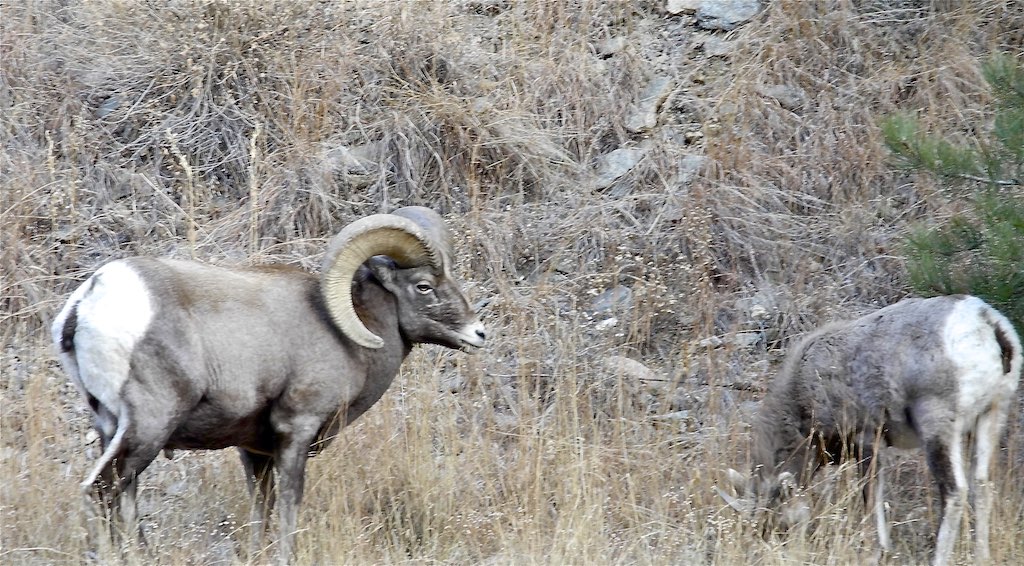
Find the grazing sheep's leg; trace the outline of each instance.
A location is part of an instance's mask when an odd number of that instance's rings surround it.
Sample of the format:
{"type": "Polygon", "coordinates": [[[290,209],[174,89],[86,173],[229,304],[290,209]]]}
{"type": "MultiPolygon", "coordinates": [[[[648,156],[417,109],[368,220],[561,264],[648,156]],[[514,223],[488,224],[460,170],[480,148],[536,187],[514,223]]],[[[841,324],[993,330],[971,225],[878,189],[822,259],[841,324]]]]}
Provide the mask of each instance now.
{"type": "Polygon", "coordinates": [[[162,451],[170,434],[176,427],[172,416],[180,412],[175,404],[148,394],[140,388],[130,392],[126,390],[118,423],[118,435],[123,425],[131,431],[122,436],[120,453],[114,461],[116,465],[112,494],[118,501],[120,526],[128,542],[145,543],[138,517],[136,501],[138,477],[162,451]]]}
{"type": "Polygon", "coordinates": [[[990,518],[992,506],[992,487],[989,480],[989,474],[1009,408],[1009,400],[1002,400],[994,404],[978,418],[975,437],[976,449],[974,463],[974,494],[975,526],[975,554],[978,562],[987,563],[991,561],[989,540],[990,518]]]}
{"type": "Polygon", "coordinates": [[[942,566],[951,561],[955,544],[958,537],[967,485],[965,466],[963,458],[963,424],[956,416],[955,400],[930,397],[917,400],[909,410],[909,421],[913,423],[914,429],[921,440],[930,472],[938,488],[940,497],[940,523],[937,534],[933,560],[933,565],[942,566]]]}
{"type": "Polygon", "coordinates": [[[104,462],[102,468],[98,462],[89,477],[80,484],[84,512],[89,543],[94,551],[102,555],[108,553],[111,547],[118,545],[119,535],[118,530],[115,525],[115,518],[118,514],[118,507],[119,501],[113,490],[116,476],[115,462],[104,462]]]}
{"type": "Polygon", "coordinates": [[[162,442],[147,444],[143,446],[127,446],[123,457],[119,462],[115,486],[120,499],[119,505],[120,525],[129,544],[135,541],[144,546],[145,542],[141,524],[139,520],[136,500],[138,483],[138,477],[159,454],[162,448],[162,442]]]}
{"type": "MultiPolygon", "coordinates": [[[[137,517],[137,488],[136,475],[140,471],[131,454],[131,446],[126,446],[124,432],[129,428],[125,426],[123,430],[119,426],[118,431],[110,442],[103,442],[105,449],[89,476],[81,485],[85,499],[87,520],[90,539],[96,541],[104,539],[119,547],[124,541],[132,545],[136,536],[139,543],[145,543],[137,517]],[[108,526],[106,535],[101,535],[94,526],[99,520],[108,526]]],[[[128,419],[121,420],[127,424],[128,419]]]]}
{"type": "Polygon", "coordinates": [[[924,444],[929,467],[938,485],[941,505],[941,520],[936,540],[935,554],[933,560],[934,566],[942,566],[950,562],[959,530],[967,487],[967,483],[962,451],[963,440],[961,423],[955,421],[950,434],[935,434],[925,439],[924,444]]]}
{"type": "Polygon", "coordinates": [[[886,518],[884,489],[885,485],[883,467],[880,456],[881,432],[874,434],[868,429],[860,437],[859,442],[862,452],[858,467],[864,481],[863,498],[865,509],[869,512],[873,511],[879,547],[875,557],[875,562],[879,562],[883,554],[891,552],[890,525],[886,518]]]}
{"type": "Polygon", "coordinates": [[[266,455],[254,453],[240,448],[239,452],[246,476],[249,492],[252,499],[251,505],[250,526],[252,534],[251,541],[251,557],[257,556],[263,549],[266,534],[269,524],[270,515],[275,503],[273,466],[274,462],[273,457],[266,455]]]}
{"type": "Polygon", "coordinates": [[[883,554],[891,552],[890,524],[886,517],[884,488],[885,490],[885,476],[883,467],[877,458],[873,458],[875,465],[875,470],[874,477],[868,479],[868,487],[871,493],[871,504],[874,509],[875,521],[880,551],[883,554]]]}

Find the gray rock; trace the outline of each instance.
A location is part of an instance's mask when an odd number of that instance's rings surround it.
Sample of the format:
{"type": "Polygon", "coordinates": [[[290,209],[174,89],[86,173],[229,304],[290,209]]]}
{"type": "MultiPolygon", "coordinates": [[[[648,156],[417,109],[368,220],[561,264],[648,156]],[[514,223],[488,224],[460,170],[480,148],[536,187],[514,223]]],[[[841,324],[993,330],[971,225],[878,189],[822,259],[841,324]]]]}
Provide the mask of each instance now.
{"type": "Polygon", "coordinates": [[[762,333],[759,331],[743,331],[739,332],[736,332],[729,336],[728,341],[731,344],[737,347],[744,348],[749,348],[755,346],[762,338],[762,333]]]}
{"type": "Polygon", "coordinates": [[[366,175],[371,174],[374,168],[373,164],[361,156],[356,152],[344,146],[339,145],[325,150],[321,162],[325,170],[334,173],[340,173],[352,175],[366,175]]]}
{"type": "Polygon", "coordinates": [[[657,383],[665,381],[663,377],[640,362],[624,356],[612,355],[604,360],[604,366],[612,375],[625,377],[635,382],[646,382],[657,383]]]}
{"type": "Polygon", "coordinates": [[[802,88],[786,85],[763,85],[757,88],[759,94],[776,100],[784,108],[791,111],[794,111],[803,107],[807,100],[807,94],[802,88]]]}
{"type": "Polygon", "coordinates": [[[715,37],[709,37],[704,40],[703,47],[704,53],[709,57],[724,57],[730,55],[733,50],[733,42],[715,37]]]}
{"type": "Polygon", "coordinates": [[[630,132],[636,133],[651,129],[657,125],[658,111],[674,87],[674,83],[671,78],[663,76],[655,76],[648,83],[635,102],[633,112],[627,119],[625,125],[630,132]]]}
{"type": "Polygon", "coordinates": [[[738,408],[735,412],[739,421],[745,423],[752,423],[759,412],[760,408],[760,403],[753,401],[745,401],[740,403],[738,408]]]}
{"type": "Polygon", "coordinates": [[[698,342],[698,346],[702,348],[717,348],[723,345],[725,342],[721,337],[714,335],[703,339],[698,342]]]}
{"type": "Polygon", "coordinates": [[[762,10],[762,0],[702,0],[696,14],[698,26],[704,29],[709,29],[729,31],[750,20],[762,10]]]}
{"type": "Polygon", "coordinates": [[[612,311],[620,311],[626,309],[631,308],[633,300],[633,292],[629,287],[621,286],[616,286],[602,293],[595,298],[591,305],[591,310],[596,313],[600,313],[612,311]]]}
{"type": "Polygon", "coordinates": [[[698,175],[707,161],[707,156],[692,154],[686,154],[678,161],[678,182],[682,184],[688,184],[692,179],[698,175]]]}
{"type": "Polygon", "coordinates": [[[620,52],[627,46],[628,42],[627,38],[623,36],[618,36],[614,37],[611,37],[599,43],[596,47],[597,53],[602,56],[608,57],[620,52]]]}
{"type": "Polygon", "coordinates": [[[646,154],[646,150],[638,148],[619,148],[600,158],[598,162],[596,188],[601,189],[611,186],[618,179],[630,171],[646,154]]]}
{"type": "Polygon", "coordinates": [[[113,112],[121,105],[121,101],[120,97],[116,95],[113,95],[106,99],[97,109],[95,113],[96,117],[101,119],[104,118],[113,112]]]}
{"type": "Polygon", "coordinates": [[[665,4],[665,10],[672,15],[687,14],[693,14],[697,11],[704,0],[667,0],[665,4]]]}

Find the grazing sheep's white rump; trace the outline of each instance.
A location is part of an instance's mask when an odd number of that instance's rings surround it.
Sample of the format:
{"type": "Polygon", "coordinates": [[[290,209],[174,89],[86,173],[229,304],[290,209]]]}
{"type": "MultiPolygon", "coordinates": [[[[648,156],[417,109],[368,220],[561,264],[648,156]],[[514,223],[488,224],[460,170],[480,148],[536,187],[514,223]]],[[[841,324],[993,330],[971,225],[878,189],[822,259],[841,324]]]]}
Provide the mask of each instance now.
{"type": "Polygon", "coordinates": [[[968,296],[957,302],[950,311],[946,321],[944,336],[945,355],[957,368],[956,373],[960,376],[957,402],[959,413],[968,419],[975,418],[984,411],[996,400],[1010,397],[1017,389],[1020,371],[1019,353],[1015,362],[1010,358],[1010,367],[1004,368],[1004,352],[998,340],[993,340],[993,328],[1012,328],[1011,323],[1001,314],[976,297],[968,296]]]}

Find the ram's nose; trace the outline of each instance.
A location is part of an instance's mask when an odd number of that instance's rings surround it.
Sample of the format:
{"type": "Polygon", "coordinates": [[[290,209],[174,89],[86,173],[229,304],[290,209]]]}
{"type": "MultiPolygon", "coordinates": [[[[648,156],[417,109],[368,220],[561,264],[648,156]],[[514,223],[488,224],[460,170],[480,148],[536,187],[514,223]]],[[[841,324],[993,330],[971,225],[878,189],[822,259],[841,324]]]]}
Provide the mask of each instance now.
{"type": "Polygon", "coordinates": [[[486,340],[486,329],[480,321],[475,321],[465,327],[460,334],[463,345],[472,348],[479,348],[483,346],[486,340]]]}

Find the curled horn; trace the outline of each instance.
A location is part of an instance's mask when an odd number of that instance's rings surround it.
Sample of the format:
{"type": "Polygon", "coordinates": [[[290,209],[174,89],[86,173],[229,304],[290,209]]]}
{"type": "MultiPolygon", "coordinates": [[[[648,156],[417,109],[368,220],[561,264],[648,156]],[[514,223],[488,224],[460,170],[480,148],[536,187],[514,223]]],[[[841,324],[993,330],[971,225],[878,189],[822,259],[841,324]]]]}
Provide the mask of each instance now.
{"type": "Polygon", "coordinates": [[[749,498],[750,482],[750,478],[731,468],[727,469],[727,477],[733,488],[737,493],[738,497],[734,497],[717,486],[713,488],[721,498],[732,508],[736,511],[742,514],[748,514],[754,511],[754,501],[749,498]]]}
{"type": "Polygon", "coordinates": [[[747,514],[751,513],[753,509],[752,501],[742,500],[731,495],[717,486],[712,487],[716,492],[726,503],[729,507],[742,514],[747,514]]]}
{"type": "Polygon", "coordinates": [[[429,241],[432,245],[439,259],[439,264],[435,263],[431,264],[438,273],[447,274],[452,264],[452,259],[453,248],[450,233],[442,217],[435,211],[426,207],[410,206],[395,210],[392,214],[410,219],[423,229],[429,241]]]}
{"type": "Polygon", "coordinates": [[[374,255],[387,255],[402,269],[428,265],[438,273],[445,273],[450,259],[450,238],[440,216],[432,210],[421,207],[406,207],[389,214],[376,214],[358,220],[348,225],[330,241],[322,265],[321,289],[328,312],[340,330],[351,339],[362,346],[375,349],[383,346],[383,340],[368,329],[358,317],[352,298],[352,281],[359,267],[374,255]]]}

